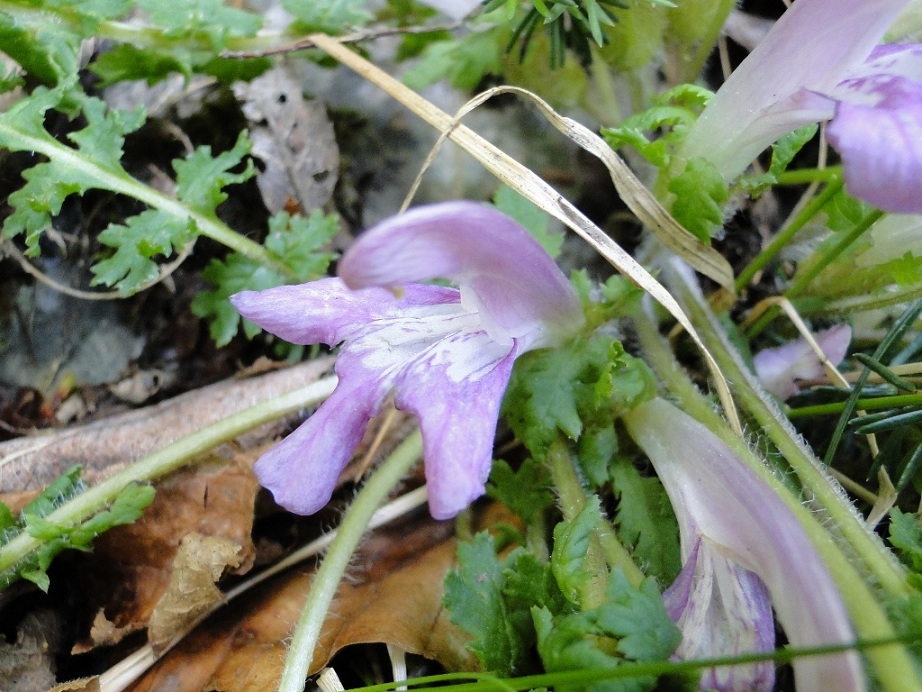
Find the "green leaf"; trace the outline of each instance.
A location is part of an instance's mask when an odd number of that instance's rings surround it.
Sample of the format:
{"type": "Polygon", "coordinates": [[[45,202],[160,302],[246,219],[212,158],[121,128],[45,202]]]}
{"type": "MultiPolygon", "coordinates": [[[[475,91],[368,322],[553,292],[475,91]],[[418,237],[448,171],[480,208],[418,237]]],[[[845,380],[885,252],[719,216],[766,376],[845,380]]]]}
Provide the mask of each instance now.
{"type": "Polygon", "coordinates": [[[30,515],[42,517],[50,513],[64,502],[85,489],[80,477],[82,469],[79,465],[74,465],[53,481],[35,498],[22,508],[22,515],[30,515]]]}
{"type": "Polygon", "coordinates": [[[524,550],[516,550],[508,557],[504,574],[505,582],[503,590],[510,611],[522,613],[528,621],[528,626],[524,631],[528,633],[530,641],[534,642],[534,635],[530,620],[530,610],[535,606],[549,609],[553,614],[572,613],[574,610],[561,591],[549,565],[540,561],[534,554],[524,550]]]}
{"type": "Polygon", "coordinates": [[[137,0],[138,6],[146,12],[153,23],[165,30],[166,37],[174,39],[193,38],[203,39],[214,52],[226,48],[228,37],[250,37],[255,35],[262,25],[262,20],[259,15],[230,7],[222,0],[183,0],[183,2],[163,2],[159,0],[137,0]]]}
{"type": "Polygon", "coordinates": [[[81,37],[55,21],[47,21],[30,25],[19,18],[4,12],[0,12],[0,44],[3,48],[3,52],[13,59],[27,72],[48,85],[63,85],[76,80],[79,65],[78,59],[81,37]]]}
{"type": "Polygon", "coordinates": [[[494,541],[489,534],[483,532],[476,535],[473,542],[460,544],[458,550],[458,567],[447,574],[445,581],[444,605],[450,611],[450,621],[472,635],[474,639],[467,645],[477,657],[484,669],[502,676],[510,676],[518,669],[526,655],[519,632],[511,618],[502,594],[504,583],[503,568],[496,555],[494,541]]]}
{"type": "Polygon", "coordinates": [[[130,44],[120,44],[102,54],[90,65],[89,69],[101,79],[100,87],[106,87],[123,80],[146,80],[148,85],[152,85],[165,78],[174,72],[189,76],[191,72],[191,67],[188,62],[178,59],[179,51],[163,52],[146,47],[142,49],[130,44]]]}
{"type": "Polygon", "coordinates": [[[222,189],[228,185],[244,182],[256,174],[252,159],[248,159],[245,169],[237,174],[229,171],[238,166],[251,147],[246,131],[241,131],[233,148],[214,156],[210,146],[201,146],[186,158],[173,161],[177,177],[176,193],[178,198],[197,211],[205,215],[213,216],[218,205],[227,199],[227,193],[222,189]]]}
{"type": "MultiPolygon", "coordinates": [[[[587,616],[581,613],[556,617],[546,608],[535,608],[531,611],[537,635],[537,648],[546,672],[550,673],[591,669],[614,669],[619,663],[616,658],[601,651],[594,640],[587,635],[587,631],[591,625],[587,616]]],[[[555,685],[554,689],[558,692],[620,692],[634,689],[623,685],[630,685],[631,680],[616,680],[590,684],[555,685]]]]}
{"type": "Polygon", "coordinates": [[[902,560],[916,573],[922,573],[922,523],[916,514],[903,512],[898,508],[894,508],[890,516],[889,539],[902,560]]]}
{"type": "Polygon", "coordinates": [[[303,31],[320,31],[328,33],[338,34],[353,27],[357,27],[366,24],[374,17],[364,8],[367,4],[366,0],[282,0],[282,7],[295,16],[302,26],[303,31]]]}
{"type": "Polygon", "coordinates": [[[549,231],[549,216],[530,201],[504,184],[494,196],[494,204],[497,209],[515,220],[529,232],[552,258],[558,258],[565,237],[565,233],[549,231]]]}
{"type": "Polygon", "coordinates": [[[599,499],[593,495],[576,516],[570,521],[563,521],[554,528],[554,545],[551,557],[551,570],[562,593],[572,604],[579,604],[585,587],[593,575],[583,567],[593,530],[602,520],[599,499]]]}
{"type": "Polygon", "coordinates": [[[723,207],[729,196],[728,186],[712,163],[701,157],[697,157],[688,161],[684,171],[669,182],[668,190],[676,196],[671,208],[672,215],[683,226],[703,242],[709,244],[712,236],[723,227],[723,207]]]}
{"type": "Polygon", "coordinates": [[[549,474],[545,466],[528,457],[515,472],[505,461],[498,460],[493,465],[487,490],[489,496],[503,504],[527,523],[554,505],[554,496],[550,489],[551,483],[549,474]]]}
{"type": "Polygon", "coordinates": [[[466,91],[472,90],[489,74],[500,74],[502,67],[502,54],[501,47],[505,29],[497,28],[470,34],[463,38],[430,44],[424,51],[417,65],[404,74],[404,82],[413,89],[419,90],[444,78],[448,79],[455,88],[466,91]]]}
{"type": "Polygon", "coordinates": [[[610,468],[615,494],[619,501],[614,520],[618,528],[618,535],[623,544],[633,547],[634,558],[643,567],[645,572],[654,576],[663,584],[672,583],[681,570],[681,565],[677,523],[673,510],[664,489],[658,479],[643,477],[627,459],[618,459],[610,468]]]}
{"type": "MultiPolygon", "coordinates": [[[[599,431],[611,426],[614,411],[620,406],[631,405],[639,398],[651,396],[655,389],[655,380],[643,362],[626,355],[620,342],[595,332],[588,337],[576,339],[557,349],[530,352],[518,359],[503,404],[503,412],[514,433],[537,458],[543,457],[549,445],[561,432],[575,441],[588,429],[595,435],[608,435],[599,431]]],[[[596,441],[596,448],[600,449],[601,439],[596,441]]]]}
{"type": "Polygon", "coordinates": [[[641,662],[667,660],[681,642],[681,633],[669,617],[654,578],[648,578],[638,587],[632,587],[621,570],[617,568],[611,575],[607,594],[609,599],[595,611],[595,620],[602,632],[618,639],[618,651],[630,659],[641,662]]]}
{"type": "MultiPolygon", "coordinates": [[[[2,540],[3,532],[10,528],[15,526],[17,522],[13,514],[11,508],[6,504],[0,501],[0,538],[2,540]]],[[[1,545],[4,541],[0,540],[1,545]]]]}
{"type": "MultiPolygon", "coordinates": [[[[229,296],[243,290],[260,290],[286,284],[286,276],[236,253],[231,253],[223,260],[212,259],[203,273],[203,278],[216,287],[196,294],[190,307],[197,316],[210,319],[210,334],[218,346],[226,345],[236,334],[242,322],[246,333],[251,338],[261,331],[253,322],[243,321],[229,301],[229,296]]],[[[304,283],[325,276],[334,255],[324,250],[340,227],[336,214],[325,215],[316,209],[309,217],[291,216],[284,211],[269,219],[269,231],[264,246],[291,269],[293,278],[304,283]]]]}
{"type": "Polygon", "coordinates": [[[110,224],[99,236],[99,242],[116,250],[108,259],[97,262],[92,268],[94,276],[92,284],[114,286],[124,295],[129,295],[159,277],[159,267],[154,257],[170,257],[174,251],[183,248],[195,235],[194,223],[191,219],[184,223],[175,217],[160,210],[148,210],[126,220],[125,224],[110,224]]]}
{"type": "Polygon", "coordinates": [[[793,131],[780,138],[772,147],[772,156],[769,171],[772,175],[777,176],[784,172],[798,152],[815,136],[818,129],[818,124],[811,124],[793,131]]]}

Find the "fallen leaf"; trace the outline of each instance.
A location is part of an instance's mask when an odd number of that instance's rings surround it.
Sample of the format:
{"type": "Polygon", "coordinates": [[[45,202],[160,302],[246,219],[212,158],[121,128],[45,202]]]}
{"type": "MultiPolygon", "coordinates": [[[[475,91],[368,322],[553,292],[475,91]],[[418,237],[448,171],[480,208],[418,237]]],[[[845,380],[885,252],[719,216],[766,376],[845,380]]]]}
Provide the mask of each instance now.
{"type": "Polygon", "coordinates": [[[330,200],[338,176],[339,154],[334,131],[323,103],[305,99],[300,87],[282,65],[278,66],[249,82],[234,83],[234,93],[242,103],[243,113],[251,123],[252,155],[263,161],[265,167],[257,176],[257,183],[268,210],[274,214],[285,210],[289,199],[295,199],[304,213],[323,206],[330,200]]]}
{"type": "MultiPolygon", "coordinates": [[[[310,672],[318,672],[341,648],[358,643],[383,642],[439,662],[451,670],[477,665],[465,646],[468,636],[452,625],[441,606],[443,577],[455,560],[456,540],[449,538],[454,526],[420,515],[397,526],[378,531],[367,540],[354,562],[355,567],[341,584],[321,637],[310,672]]],[[[216,689],[229,692],[275,689],[282,671],[288,642],[314,575],[301,571],[287,573],[267,582],[216,615],[176,647],[131,688],[135,692],[156,691],[168,688],[177,692],[216,689]]]]}
{"type": "Polygon", "coordinates": [[[154,608],[148,628],[148,638],[155,650],[169,642],[177,632],[183,631],[215,604],[223,600],[223,593],[215,586],[227,567],[239,567],[241,546],[224,538],[207,536],[194,532],[184,537],[174,559],[170,582],[165,593],[154,608]]]}
{"type": "Polygon", "coordinates": [[[251,470],[254,460],[266,447],[261,447],[247,452],[236,452],[230,460],[213,454],[210,460],[172,475],[157,485],[157,495],[140,520],[132,525],[116,527],[95,540],[93,555],[85,557],[75,578],[90,613],[95,613],[90,631],[74,646],[73,653],[83,653],[99,646],[117,643],[128,634],[147,627],[157,602],[163,595],[174,571],[173,562],[183,538],[192,532],[227,540],[240,548],[238,574],[246,573],[252,565],[255,553],[251,539],[254,505],[259,486],[251,470]]]}

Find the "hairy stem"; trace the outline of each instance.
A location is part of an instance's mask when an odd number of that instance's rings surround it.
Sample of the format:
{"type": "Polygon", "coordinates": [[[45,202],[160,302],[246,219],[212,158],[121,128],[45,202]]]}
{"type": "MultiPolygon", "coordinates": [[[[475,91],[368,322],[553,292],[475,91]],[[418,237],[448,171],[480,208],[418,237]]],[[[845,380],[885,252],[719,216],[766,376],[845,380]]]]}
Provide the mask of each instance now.
{"type": "Polygon", "coordinates": [[[333,541],[313,580],[294,633],[279,686],[279,692],[302,692],[306,679],[327,613],[347,567],[373,516],[392,490],[422,455],[422,439],[418,431],[406,438],[369,478],[347,511],[333,541]]]}

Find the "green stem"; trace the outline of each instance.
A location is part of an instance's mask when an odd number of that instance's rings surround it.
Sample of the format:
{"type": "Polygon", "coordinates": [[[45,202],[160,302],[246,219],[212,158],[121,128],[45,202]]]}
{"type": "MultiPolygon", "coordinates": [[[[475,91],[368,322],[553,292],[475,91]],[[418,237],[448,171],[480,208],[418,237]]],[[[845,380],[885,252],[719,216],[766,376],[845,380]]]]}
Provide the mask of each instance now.
{"type": "MultiPolygon", "coordinates": [[[[862,399],[858,399],[854,408],[867,411],[909,406],[917,406],[922,405],[922,394],[909,394],[903,395],[886,396],[862,399]]],[[[846,407],[846,401],[793,408],[785,410],[788,418],[799,418],[822,415],[840,414],[846,407]]]]}
{"type": "MultiPolygon", "coordinates": [[[[764,461],[753,455],[748,445],[733,432],[689,379],[661,338],[651,320],[644,315],[636,320],[639,338],[645,355],[672,394],[679,400],[681,408],[703,423],[732,449],[785,503],[801,524],[827,566],[849,611],[855,629],[861,638],[874,639],[889,639],[895,636],[893,628],[883,608],[862,576],[819,521],[766,465],[764,461]]],[[[920,682],[916,674],[914,664],[905,647],[898,644],[866,650],[866,655],[883,688],[895,692],[920,689],[920,682]]],[[[902,581],[900,596],[906,596],[909,590],[902,581]]],[[[715,349],[711,352],[720,360],[719,352],[715,349]]]]}
{"type": "MultiPolygon", "coordinates": [[[[119,493],[130,484],[155,480],[187,464],[195,457],[247,431],[285,415],[316,404],[328,397],[336,386],[337,378],[329,377],[287,394],[257,405],[204,428],[167,446],[135,463],[96,486],[85,491],[45,517],[46,521],[65,526],[74,526],[91,517],[113,502],[119,493]]],[[[0,572],[11,568],[41,546],[42,541],[27,534],[20,534],[0,549],[0,572]]]]}
{"type": "Polygon", "coordinates": [[[797,475],[808,497],[827,512],[831,522],[848,542],[883,589],[894,595],[905,596],[910,593],[902,567],[867,526],[839,486],[828,474],[822,464],[802,442],[790,424],[760,390],[721,330],[714,316],[696,288],[687,283],[686,272],[677,271],[672,274],[683,284],[682,291],[686,310],[728,380],[735,384],[735,393],[744,407],[763,429],[797,475]]]}
{"type": "MultiPolygon", "coordinates": [[[[574,467],[572,458],[566,441],[559,437],[550,445],[547,455],[547,464],[550,470],[553,482],[559,496],[559,502],[564,518],[569,521],[573,519],[585,505],[588,499],[588,494],[574,467]]],[[[604,520],[595,528],[595,537],[605,561],[612,569],[620,567],[628,580],[633,586],[639,586],[646,577],[635,563],[628,552],[619,541],[609,522],[604,520]]],[[[596,568],[601,572],[600,566],[596,564],[596,568]]]]}
{"type": "Polygon", "coordinates": [[[784,171],[777,176],[777,184],[784,185],[801,185],[824,181],[829,183],[842,177],[842,166],[830,166],[823,168],[818,168],[798,169],[790,171],[784,171]]]}
{"type": "Polygon", "coordinates": [[[306,679],[327,613],[348,565],[374,514],[392,490],[422,455],[422,435],[417,431],[405,439],[368,479],[345,514],[335,537],[313,580],[294,633],[279,686],[279,692],[302,692],[306,679]]]}
{"type": "Polygon", "coordinates": [[[815,262],[806,267],[804,271],[796,274],[785,294],[789,299],[797,296],[805,290],[809,284],[821,271],[846,250],[866,232],[870,227],[884,216],[885,212],[875,209],[866,215],[850,230],[842,235],[832,248],[815,262]]]}
{"type": "Polygon", "coordinates": [[[729,14],[736,6],[736,0],[718,0],[718,5],[713,11],[711,21],[697,43],[695,50],[688,63],[682,71],[679,83],[686,82],[693,82],[699,78],[708,59],[716,44],[721,31],[729,14]]]}
{"type": "Polygon", "coordinates": [[[79,171],[82,176],[93,180],[96,187],[132,197],[181,221],[185,225],[191,220],[201,234],[214,240],[242,255],[287,276],[291,272],[284,264],[270,254],[264,247],[232,230],[215,218],[197,212],[180,202],[132,178],[125,173],[109,170],[82,156],[78,151],[56,141],[43,137],[37,137],[23,132],[4,122],[0,122],[0,136],[16,150],[38,153],[60,162],[69,169],[79,171]]]}
{"type": "Polygon", "coordinates": [[[771,243],[756,256],[742,271],[738,276],[735,283],[736,292],[741,292],[750,282],[758,271],[764,268],[790,241],[823,207],[834,196],[842,189],[843,183],[840,177],[831,177],[828,184],[823,191],[807,204],[793,220],[775,236],[771,243]]]}

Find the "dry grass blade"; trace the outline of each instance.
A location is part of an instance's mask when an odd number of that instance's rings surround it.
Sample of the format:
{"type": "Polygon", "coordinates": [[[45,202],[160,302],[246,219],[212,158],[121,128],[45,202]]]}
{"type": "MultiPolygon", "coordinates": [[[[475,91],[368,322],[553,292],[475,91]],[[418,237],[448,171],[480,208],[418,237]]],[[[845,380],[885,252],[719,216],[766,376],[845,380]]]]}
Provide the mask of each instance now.
{"type": "Polygon", "coordinates": [[[741,427],[727,382],[713,358],[704,345],[687,316],[669,292],[632,257],[567,200],[532,171],[431,103],[417,93],[355,53],[335,39],[322,34],[315,34],[309,38],[317,47],[380,88],[449,138],[474,157],[501,181],[514,189],[547,213],[557,218],[579,235],[595,250],[632,281],[651,295],[673,315],[694,340],[701,351],[714,377],[719,396],[729,421],[736,431],[741,433],[741,427]]]}

